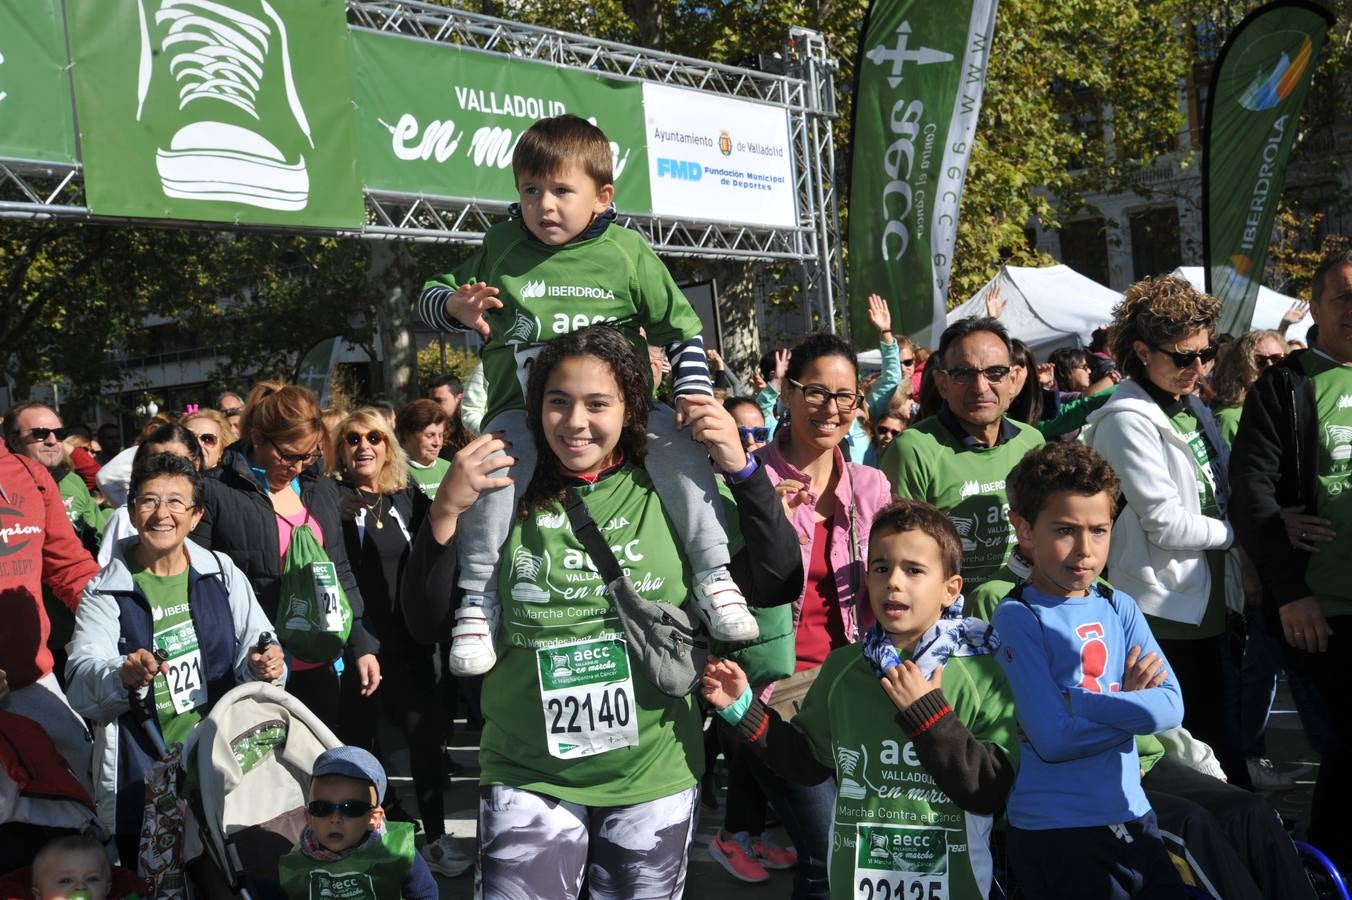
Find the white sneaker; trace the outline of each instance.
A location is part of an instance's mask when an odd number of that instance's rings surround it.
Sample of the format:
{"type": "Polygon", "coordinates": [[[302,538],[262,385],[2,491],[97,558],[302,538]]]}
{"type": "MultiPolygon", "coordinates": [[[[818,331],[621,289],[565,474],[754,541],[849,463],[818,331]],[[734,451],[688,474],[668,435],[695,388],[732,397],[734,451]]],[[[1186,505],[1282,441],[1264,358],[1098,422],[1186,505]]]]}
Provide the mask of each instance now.
{"type": "Polygon", "coordinates": [[[1291,790],[1297,787],[1295,774],[1278,771],[1270,759],[1259,757],[1251,757],[1246,760],[1246,765],[1254,790],[1273,792],[1291,790]]]}
{"type": "Polygon", "coordinates": [[[757,621],[748,609],[745,597],[726,569],[720,566],[703,580],[694,585],[695,602],[696,609],[708,626],[711,636],[718,640],[730,642],[754,640],[759,634],[757,621]]]}
{"type": "MultiPolygon", "coordinates": [[[[307,206],[310,184],[304,156],[299,146],[292,160],[264,133],[270,130],[303,137],[305,146],[314,147],[310,126],[295,87],[286,24],[266,1],[251,13],[209,0],[151,0],[151,12],[142,7],[140,18],[142,57],[138,83],[137,121],[141,119],[156,69],[163,80],[171,76],[177,84],[177,109],[184,122],[166,147],[157,150],[156,165],[166,197],[233,202],[274,210],[299,210],[307,206]],[[291,121],[273,122],[259,112],[258,95],[265,90],[286,98],[291,121]],[[152,52],[157,41],[160,53],[152,52]]],[[[151,105],[164,108],[169,101],[159,100],[151,105]]],[[[160,87],[161,97],[171,93],[160,87]]]]}
{"type": "Polygon", "coordinates": [[[449,834],[443,834],[434,842],[429,843],[421,848],[421,852],[429,867],[434,873],[451,878],[461,875],[473,866],[473,859],[461,850],[449,834]]]}
{"type": "Polygon", "coordinates": [[[457,676],[476,676],[485,674],[492,669],[496,662],[493,635],[496,629],[500,609],[496,596],[477,592],[466,592],[460,607],[456,612],[449,658],[450,671],[457,676]]]}

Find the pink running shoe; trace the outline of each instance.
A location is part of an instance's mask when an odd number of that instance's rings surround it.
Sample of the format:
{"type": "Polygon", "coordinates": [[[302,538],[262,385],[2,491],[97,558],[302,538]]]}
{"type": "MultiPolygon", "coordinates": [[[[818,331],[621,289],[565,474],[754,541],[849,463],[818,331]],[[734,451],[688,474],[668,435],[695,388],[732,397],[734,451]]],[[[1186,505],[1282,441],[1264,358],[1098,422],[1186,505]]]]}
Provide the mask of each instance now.
{"type": "Polygon", "coordinates": [[[776,842],[771,834],[767,831],[758,837],[752,839],[751,845],[755,855],[762,866],[768,870],[787,870],[795,867],[798,859],[796,850],[781,846],[776,842]]]}
{"type": "Polygon", "coordinates": [[[753,851],[751,838],[749,832],[739,832],[733,835],[721,829],[710,844],[709,852],[711,857],[728,871],[735,878],[746,883],[760,883],[769,880],[770,876],[753,851]]]}

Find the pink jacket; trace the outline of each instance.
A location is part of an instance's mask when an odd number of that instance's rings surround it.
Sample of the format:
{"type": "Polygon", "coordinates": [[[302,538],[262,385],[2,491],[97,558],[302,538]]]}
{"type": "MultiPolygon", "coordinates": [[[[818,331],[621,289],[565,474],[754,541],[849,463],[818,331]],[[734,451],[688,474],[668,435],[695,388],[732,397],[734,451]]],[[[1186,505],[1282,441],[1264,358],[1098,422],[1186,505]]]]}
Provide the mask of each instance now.
{"type": "MultiPolygon", "coordinates": [[[[876,513],[892,502],[892,492],[886,476],[879,469],[847,462],[839,448],[833,450],[836,470],[846,473],[836,481],[837,510],[852,514],[857,548],[852,560],[849,548],[849,515],[833,517],[831,540],[831,562],[834,570],[837,595],[846,635],[853,643],[861,638],[861,626],[871,624],[873,617],[868,602],[865,577],[869,533],[876,513]]],[[[775,439],[757,452],[773,484],[788,479],[808,484],[809,478],[787,461],[780,448],[788,440],[788,428],[783,428],[775,439]]],[[[808,491],[812,504],[804,503],[793,509],[792,523],[799,538],[805,574],[813,552],[812,542],[815,529],[812,511],[818,496],[815,492],[808,491]]],[[[804,590],[793,604],[794,621],[798,622],[801,616],[804,590]]]]}

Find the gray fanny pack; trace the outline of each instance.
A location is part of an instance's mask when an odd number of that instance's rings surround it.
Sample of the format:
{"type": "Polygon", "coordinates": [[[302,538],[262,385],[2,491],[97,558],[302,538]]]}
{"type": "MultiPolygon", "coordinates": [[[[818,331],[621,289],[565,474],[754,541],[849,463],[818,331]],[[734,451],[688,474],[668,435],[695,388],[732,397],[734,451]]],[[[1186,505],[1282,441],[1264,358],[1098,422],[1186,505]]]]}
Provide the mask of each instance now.
{"type": "Polygon", "coordinates": [[[625,573],[576,490],[569,488],[565,498],[565,509],[574,534],[582,544],[605,583],[607,595],[613,602],[632,661],[661,692],[672,697],[685,697],[698,686],[708,653],[708,643],[703,624],[683,609],[668,603],[645,600],[625,573]]]}

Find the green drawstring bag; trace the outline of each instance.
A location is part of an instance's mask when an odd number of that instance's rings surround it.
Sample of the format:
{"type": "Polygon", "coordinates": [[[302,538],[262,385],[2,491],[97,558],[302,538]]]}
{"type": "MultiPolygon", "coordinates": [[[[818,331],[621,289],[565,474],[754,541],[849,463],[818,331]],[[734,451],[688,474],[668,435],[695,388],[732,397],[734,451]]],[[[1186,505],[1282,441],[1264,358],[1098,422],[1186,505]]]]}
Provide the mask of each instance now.
{"type": "Polygon", "coordinates": [[[293,529],[281,579],[277,626],[279,643],[295,658],[308,663],[327,663],[339,657],[349,637],[353,616],[349,602],[337,578],[336,568],[307,525],[301,525],[293,529]]]}
{"type": "Polygon", "coordinates": [[[751,685],[758,686],[782,679],[794,674],[796,667],[796,631],[791,602],[769,607],[749,607],[759,626],[759,636],[751,641],[730,643],[712,640],[710,650],[712,654],[735,661],[744,669],[751,685]]]}

